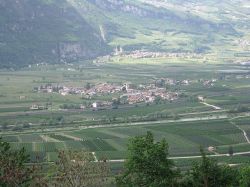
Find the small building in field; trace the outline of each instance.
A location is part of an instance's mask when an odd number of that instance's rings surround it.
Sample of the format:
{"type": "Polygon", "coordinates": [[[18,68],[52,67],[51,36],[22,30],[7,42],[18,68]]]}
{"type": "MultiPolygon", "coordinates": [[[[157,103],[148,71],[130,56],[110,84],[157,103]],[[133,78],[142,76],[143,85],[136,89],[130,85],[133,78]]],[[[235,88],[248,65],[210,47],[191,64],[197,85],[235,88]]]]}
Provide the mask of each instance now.
{"type": "Polygon", "coordinates": [[[93,108],[97,108],[98,106],[98,102],[94,102],[92,105],[93,108]]]}
{"type": "Polygon", "coordinates": [[[198,96],[198,100],[202,102],[206,101],[204,100],[206,99],[202,96],[198,96]]]}
{"type": "Polygon", "coordinates": [[[48,108],[46,106],[35,104],[33,104],[30,108],[30,110],[45,110],[48,108]]]}

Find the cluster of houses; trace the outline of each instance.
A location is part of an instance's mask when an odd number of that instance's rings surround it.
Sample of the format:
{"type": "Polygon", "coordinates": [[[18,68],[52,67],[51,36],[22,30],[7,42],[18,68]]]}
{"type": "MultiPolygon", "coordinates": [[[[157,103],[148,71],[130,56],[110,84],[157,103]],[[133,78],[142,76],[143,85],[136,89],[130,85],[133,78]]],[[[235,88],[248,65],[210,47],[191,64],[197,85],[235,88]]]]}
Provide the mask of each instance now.
{"type": "MultiPolygon", "coordinates": [[[[76,94],[80,95],[84,98],[91,99],[92,96],[100,96],[110,94],[115,94],[115,93],[119,94],[119,101],[121,98],[124,102],[123,103],[133,104],[143,102],[149,103],[150,102],[154,102],[157,97],[163,100],[167,100],[172,101],[178,98],[178,92],[170,92],[166,90],[166,88],[159,87],[155,84],[143,85],[136,86],[132,84],[128,83],[122,85],[118,85],[106,83],[102,83],[95,85],[86,87],[69,87],[65,86],[48,84],[44,85],[34,88],[35,91],[42,93],[58,93],[63,96],[76,94]]],[[[107,101],[100,101],[99,102],[95,102],[91,105],[94,108],[110,106],[114,103],[113,102],[107,101]]],[[[170,84],[175,80],[167,79],[170,84]]],[[[39,106],[32,106],[32,109],[37,109],[39,106]]]]}
{"type": "Polygon", "coordinates": [[[165,100],[172,101],[178,99],[178,95],[180,95],[176,92],[169,92],[164,88],[160,88],[152,86],[150,89],[137,90],[131,89],[127,89],[127,93],[121,95],[121,98],[126,97],[129,104],[133,104],[142,102],[151,103],[155,101],[157,99],[155,98],[160,98],[161,100],[165,100]]]}
{"type": "Polygon", "coordinates": [[[167,78],[163,78],[159,80],[164,81],[164,84],[167,85],[189,85],[193,83],[200,83],[204,86],[206,87],[210,87],[214,86],[214,84],[219,80],[215,79],[209,79],[211,80],[206,79],[192,80],[186,79],[182,80],[178,80],[167,78]]]}
{"type": "Polygon", "coordinates": [[[75,95],[79,94],[88,98],[89,98],[92,96],[97,95],[110,94],[119,92],[123,89],[122,88],[121,86],[113,85],[115,84],[102,83],[89,88],[84,87],[80,87],[66,86],[56,85],[48,84],[39,86],[34,88],[34,91],[41,93],[58,93],[64,96],[69,95],[75,95]]]}
{"type": "Polygon", "coordinates": [[[64,96],[69,95],[73,95],[80,94],[83,96],[89,97],[96,95],[98,96],[108,94],[118,93],[125,89],[125,86],[118,85],[106,83],[101,83],[88,88],[84,87],[80,87],[66,86],[56,85],[48,84],[39,86],[34,88],[34,91],[41,93],[58,93],[64,96]]]}
{"type": "Polygon", "coordinates": [[[250,77],[250,75],[236,75],[235,78],[238,79],[249,79],[250,77]]]}
{"type": "Polygon", "coordinates": [[[240,39],[236,42],[243,48],[244,48],[248,46],[250,46],[250,40],[240,39]]]}
{"type": "Polygon", "coordinates": [[[48,106],[46,106],[38,104],[33,104],[30,108],[30,110],[47,110],[48,108],[48,106]]]}
{"type": "Polygon", "coordinates": [[[187,79],[181,80],[177,80],[169,78],[162,78],[159,80],[157,81],[161,81],[164,82],[165,85],[190,85],[188,84],[192,83],[192,81],[187,79]]]}
{"type": "MultiPolygon", "coordinates": [[[[101,96],[111,94],[118,94],[118,99],[124,101],[120,104],[124,104],[126,103],[130,104],[134,104],[142,102],[149,103],[155,102],[156,98],[157,99],[172,101],[178,99],[179,93],[175,91],[170,91],[166,89],[166,85],[188,85],[192,83],[200,83],[207,87],[215,86],[214,85],[216,81],[217,83],[217,79],[213,79],[209,80],[202,79],[194,81],[195,80],[177,80],[169,78],[163,78],[156,80],[154,84],[140,85],[135,85],[128,83],[117,85],[119,84],[106,83],[102,83],[95,85],[90,85],[82,87],[65,86],[59,85],[48,84],[39,86],[34,88],[35,91],[45,93],[57,93],[63,96],[70,95],[81,95],[82,98],[90,99],[94,96],[101,96]]],[[[92,103],[92,108],[112,106],[113,101],[101,101],[92,103]]],[[[32,110],[43,108],[38,106],[32,106],[32,110]]]]}
{"type": "Polygon", "coordinates": [[[35,87],[32,89],[36,92],[43,93],[48,93],[57,92],[59,90],[63,89],[63,87],[58,85],[46,84],[44,85],[40,85],[39,87],[35,87]]]}
{"type": "Polygon", "coordinates": [[[100,57],[93,61],[96,64],[100,64],[112,61],[112,57],[115,56],[131,58],[135,59],[148,58],[178,58],[195,59],[193,58],[200,59],[207,59],[201,54],[188,52],[184,53],[185,52],[180,53],[168,52],[156,52],[140,50],[130,51],[124,51],[122,47],[116,47],[114,51],[111,55],[108,55],[100,57]]]}
{"type": "Polygon", "coordinates": [[[240,65],[246,66],[250,66],[250,60],[248,61],[240,62],[240,65]]]}
{"type": "Polygon", "coordinates": [[[175,57],[182,58],[203,58],[203,55],[195,53],[180,53],[158,52],[153,52],[140,50],[136,50],[127,54],[125,53],[120,54],[118,55],[125,56],[131,58],[137,58],[135,59],[144,58],[170,58],[168,57],[177,58],[175,57]]]}
{"type": "Polygon", "coordinates": [[[217,79],[213,79],[209,80],[200,79],[199,82],[203,84],[203,86],[208,87],[213,87],[214,85],[218,80],[217,79]]]}
{"type": "Polygon", "coordinates": [[[121,91],[123,87],[119,85],[110,84],[106,83],[101,83],[103,84],[99,84],[88,90],[86,90],[86,93],[93,92],[97,94],[108,94],[117,93],[121,91]]]}

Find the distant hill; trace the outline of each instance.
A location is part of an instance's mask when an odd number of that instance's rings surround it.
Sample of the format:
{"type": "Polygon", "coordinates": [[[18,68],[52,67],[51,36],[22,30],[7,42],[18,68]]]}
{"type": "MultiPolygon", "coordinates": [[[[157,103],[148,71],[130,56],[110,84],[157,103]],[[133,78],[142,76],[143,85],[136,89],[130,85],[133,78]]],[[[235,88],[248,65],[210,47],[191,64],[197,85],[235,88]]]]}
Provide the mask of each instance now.
{"type": "MultiPolygon", "coordinates": [[[[128,51],[139,49],[153,51],[176,52],[215,53],[222,56],[232,54],[232,46],[235,46],[236,41],[240,38],[248,40],[247,31],[250,27],[249,21],[248,0],[206,0],[202,1],[194,0],[1,0],[0,5],[0,67],[19,67],[37,63],[55,63],[72,62],[84,59],[94,58],[100,55],[109,54],[113,48],[119,45],[128,51]]],[[[239,50],[237,45],[234,50],[239,50]]]]}

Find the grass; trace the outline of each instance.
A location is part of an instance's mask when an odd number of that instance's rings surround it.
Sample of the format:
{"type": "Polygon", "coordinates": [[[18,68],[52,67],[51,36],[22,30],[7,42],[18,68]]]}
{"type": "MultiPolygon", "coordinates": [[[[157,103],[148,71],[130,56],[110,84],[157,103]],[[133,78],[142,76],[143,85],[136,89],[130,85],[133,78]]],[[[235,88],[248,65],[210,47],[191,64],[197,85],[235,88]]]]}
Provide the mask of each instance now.
{"type": "MultiPolygon", "coordinates": [[[[124,122],[130,123],[134,120],[147,120],[151,117],[158,116],[168,116],[160,120],[173,120],[173,116],[179,114],[178,118],[195,118],[220,115],[226,115],[225,111],[215,112],[213,108],[204,105],[196,101],[191,101],[190,97],[201,95],[206,96],[206,102],[219,106],[226,110],[236,107],[240,102],[249,107],[247,94],[250,88],[246,76],[247,68],[234,65],[208,64],[192,64],[188,65],[184,63],[174,64],[147,65],[137,64],[129,65],[121,63],[117,64],[107,64],[99,66],[91,65],[83,68],[79,65],[69,66],[77,71],[68,71],[68,65],[56,65],[48,67],[35,67],[15,72],[0,71],[0,116],[1,124],[6,124],[8,129],[2,130],[3,139],[11,143],[11,147],[15,150],[25,147],[32,156],[38,154],[50,161],[56,160],[58,150],[74,149],[95,152],[98,158],[119,159],[126,158],[127,145],[129,138],[144,134],[148,131],[152,131],[157,140],[164,138],[168,141],[170,156],[178,156],[199,155],[199,149],[200,145],[206,148],[214,145],[219,153],[226,153],[230,144],[236,151],[248,151],[249,148],[241,131],[237,128],[227,119],[210,119],[201,121],[162,123],[151,123],[135,126],[113,127],[90,129],[85,130],[83,126],[117,124],[124,122]],[[150,84],[161,78],[171,78],[179,80],[187,79],[191,81],[190,85],[167,86],[171,90],[177,90],[186,95],[175,102],[163,102],[156,104],[120,107],[118,109],[94,111],[89,110],[72,112],[64,111],[58,111],[59,106],[63,104],[77,104],[99,100],[111,100],[114,95],[98,97],[87,100],[75,95],[64,97],[58,94],[37,94],[32,91],[33,87],[52,82],[56,84],[72,86],[84,86],[88,81],[92,84],[107,82],[121,84],[125,82],[131,82],[135,84],[150,84]],[[27,111],[33,103],[45,104],[52,101],[52,110],[35,112],[27,111]],[[216,85],[212,87],[207,87],[200,83],[200,79],[208,80],[217,79],[216,85]],[[21,127],[32,122],[30,127],[24,128],[20,131],[12,131],[13,127],[21,127]],[[55,120],[63,115],[64,125],[59,125],[55,120]],[[41,138],[41,134],[49,137],[47,141],[41,138]],[[239,80],[236,76],[244,76],[239,80]],[[51,122],[50,126],[43,124],[51,122]],[[105,124],[110,118],[111,122],[105,124]],[[25,96],[24,100],[19,98],[25,96]]],[[[234,122],[249,133],[250,129],[248,125],[249,117],[232,119],[234,122]]]]}
{"type": "Polygon", "coordinates": [[[81,141],[76,141],[61,135],[49,134],[49,136],[60,141],[61,142],[36,142],[37,139],[40,139],[40,135],[22,135],[22,141],[24,137],[31,142],[29,143],[22,143],[21,141],[17,143],[12,143],[13,149],[17,149],[23,146],[30,152],[55,152],[61,149],[65,149],[84,150],[93,152],[97,152],[97,158],[105,157],[109,159],[122,159],[126,158],[126,152],[128,139],[132,137],[145,134],[147,131],[151,131],[157,140],[165,138],[169,145],[171,156],[176,156],[199,155],[199,145],[204,147],[213,146],[217,147],[219,152],[222,152],[231,145],[235,146],[235,150],[243,150],[248,148],[244,144],[245,140],[242,133],[234,126],[226,120],[207,120],[209,121],[195,122],[175,122],[167,124],[143,125],[132,127],[121,127],[98,129],[92,129],[80,130],[72,132],[66,132],[63,134],[84,139],[81,141]],[[244,145],[241,147],[236,145],[244,145]]]}
{"type": "MultiPolygon", "coordinates": [[[[231,145],[233,147],[233,151],[236,152],[245,152],[250,151],[250,145],[247,143],[243,143],[239,144],[231,145]]],[[[229,147],[228,145],[224,146],[218,146],[216,151],[220,153],[228,153],[229,147]]]]}

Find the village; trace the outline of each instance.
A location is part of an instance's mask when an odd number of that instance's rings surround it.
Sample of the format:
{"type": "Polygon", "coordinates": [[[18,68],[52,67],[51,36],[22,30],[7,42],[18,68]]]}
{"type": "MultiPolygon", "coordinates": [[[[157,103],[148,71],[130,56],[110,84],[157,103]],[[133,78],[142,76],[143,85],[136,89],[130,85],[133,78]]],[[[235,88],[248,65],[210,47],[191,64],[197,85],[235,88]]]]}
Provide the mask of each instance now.
{"type": "Polygon", "coordinates": [[[166,58],[170,57],[189,58],[203,58],[203,55],[194,53],[176,53],[160,52],[154,52],[139,50],[135,50],[128,54],[122,54],[125,56],[131,58],[136,58],[134,59],[143,58],[166,58]]]}
{"type": "Polygon", "coordinates": [[[122,57],[134,59],[153,58],[177,58],[196,59],[202,59],[207,60],[204,56],[203,54],[190,52],[156,52],[144,50],[125,51],[124,50],[121,46],[116,46],[116,47],[111,55],[102,56],[93,61],[96,64],[100,64],[112,61],[112,57],[122,57]]]}
{"type": "MultiPolygon", "coordinates": [[[[96,109],[103,107],[116,107],[119,105],[129,104],[130,105],[141,103],[153,103],[162,100],[170,101],[171,102],[178,99],[180,95],[179,91],[168,89],[172,86],[187,86],[194,83],[199,83],[206,87],[212,87],[218,79],[205,80],[201,79],[197,80],[177,80],[170,78],[161,78],[154,81],[153,83],[136,85],[129,82],[125,83],[118,84],[112,83],[106,83],[92,84],[88,83],[81,87],[68,86],[57,84],[47,84],[32,88],[36,93],[54,93],[62,95],[60,96],[75,95],[79,95],[83,99],[88,100],[93,103],[87,106],[80,105],[78,106],[62,107],[65,108],[70,108],[85,109],[86,107],[90,107],[96,109]],[[110,99],[103,100],[102,96],[107,96],[108,94],[110,99]]],[[[33,105],[30,110],[43,110],[47,109],[47,107],[33,105]]]]}
{"type": "Polygon", "coordinates": [[[250,46],[250,40],[242,39],[238,39],[237,42],[238,45],[240,45],[240,47],[245,48],[249,46],[250,46]]]}
{"type": "Polygon", "coordinates": [[[179,53],[181,52],[176,53],[172,52],[156,52],[144,50],[125,51],[123,49],[121,46],[116,46],[113,53],[114,56],[122,56],[132,58],[137,58],[135,59],[142,58],[160,58],[173,57],[190,58],[203,58],[203,55],[197,53],[183,52],[179,53]]]}
{"type": "MultiPolygon", "coordinates": [[[[115,103],[122,104],[134,104],[143,102],[150,103],[155,102],[156,98],[164,100],[172,101],[178,99],[179,93],[175,92],[167,91],[166,88],[161,87],[156,84],[142,85],[136,86],[130,83],[125,83],[121,85],[114,84],[110,83],[102,83],[95,85],[90,85],[89,83],[85,86],[81,87],[77,87],[58,85],[49,84],[43,85],[34,88],[34,91],[38,93],[55,93],[59,94],[63,96],[72,95],[79,95],[85,99],[93,99],[93,97],[97,98],[101,96],[108,95],[115,95],[112,97],[112,101],[97,101],[93,102],[92,107],[95,108],[106,106],[111,106],[115,103]]],[[[37,109],[38,107],[33,106],[32,109],[37,109]]]]}

